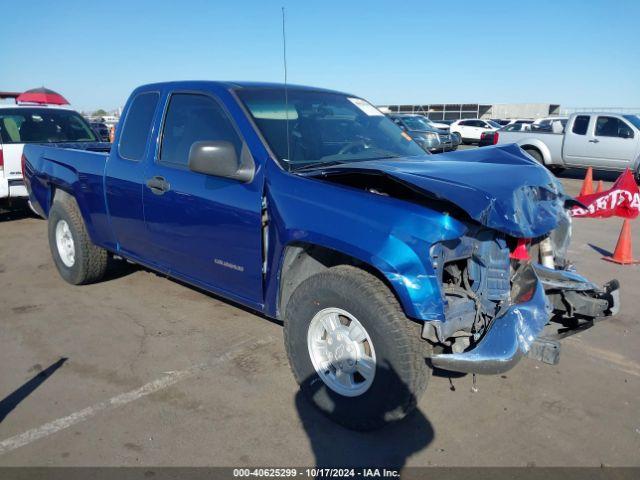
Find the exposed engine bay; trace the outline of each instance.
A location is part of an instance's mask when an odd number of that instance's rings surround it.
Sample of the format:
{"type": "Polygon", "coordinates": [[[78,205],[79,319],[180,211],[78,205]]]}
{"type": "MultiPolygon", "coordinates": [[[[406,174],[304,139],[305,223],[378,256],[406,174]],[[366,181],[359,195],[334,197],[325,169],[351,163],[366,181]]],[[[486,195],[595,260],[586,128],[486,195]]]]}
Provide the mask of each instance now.
{"type": "MultiPolygon", "coordinates": [[[[428,321],[424,323],[422,336],[436,347],[438,354],[433,359],[433,365],[447,369],[466,372],[494,373],[511,367],[523,353],[548,363],[558,363],[560,347],[558,339],[590,327],[599,318],[614,315],[619,307],[618,282],[613,280],[601,288],[577,274],[566,255],[571,238],[571,218],[561,206],[565,197],[560,188],[558,192],[555,229],[534,238],[515,237],[481,223],[466,210],[441,195],[431,194],[395,176],[364,170],[357,172],[325,172],[319,176],[327,180],[366,191],[372,194],[388,196],[423,205],[433,210],[449,214],[468,228],[462,237],[433,244],[430,253],[433,268],[441,286],[440,293],[444,307],[445,321],[428,321]],[[497,320],[509,319],[510,340],[505,340],[502,333],[487,334],[497,320]],[[542,329],[551,321],[557,327],[552,334],[541,336],[542,329]],[[537,326],[529,331],[522,312],[528,312],[529,322],[537,326]],[[476,347],[483,343],[485,352],[479,353],[476,347]]],[[[531,212],[537,207],[530,207],[527,217],[533,223],[531,212]]],[[[545,209],[546,221],[553,210],[545,209]]]]}
{"type": "Polygon", "coordinates": [[[424,327],[423,336],[434,344],[444,347],[444,352],[459,353],[472,349],[490,327],[494,319],[503,315],[518,302],[515,297],[516,286],[513,279],[525,268],[530,268],[544,289],[547,317],[557,328],[548,328],[552,333],[537,341],[542,350],[535,350],[533,355],[548,363],[557,363],[560,346],[553,341],[590,327],[600,318],[613,315],[617,312],[619,302],[618,293],[619,284],[615,279],[601,288],[575,273],[575,269],[566,257],[571,234],[571,219],[564,211],[557,228],[545,236],[529,240],[515,239],[477,225],[471,225],[463,238],[435,244],[431,252],[436,270],[440,278],[446,317],[446,322],[429,322],[424,327]],[[556,350],[556,354],[551,356],[544,350],[550,348],[556,350]]]}

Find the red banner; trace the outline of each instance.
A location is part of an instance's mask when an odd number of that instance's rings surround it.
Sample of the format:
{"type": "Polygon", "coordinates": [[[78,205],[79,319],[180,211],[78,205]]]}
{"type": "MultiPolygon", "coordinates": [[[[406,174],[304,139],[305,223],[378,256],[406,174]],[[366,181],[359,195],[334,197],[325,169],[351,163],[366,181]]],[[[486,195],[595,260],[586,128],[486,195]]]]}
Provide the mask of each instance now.
{"type": "Polygon", "coordinates": [[[577,197],[576,200],[586,206],[586,209],[576,206],[571,209],[571,215],[575,217],[606,217],[617,216],[625,218],[636,218],[640,213],[640,191],[631,171],[628,169],[616,180],[611,189],[601,192],[577,197]]]}

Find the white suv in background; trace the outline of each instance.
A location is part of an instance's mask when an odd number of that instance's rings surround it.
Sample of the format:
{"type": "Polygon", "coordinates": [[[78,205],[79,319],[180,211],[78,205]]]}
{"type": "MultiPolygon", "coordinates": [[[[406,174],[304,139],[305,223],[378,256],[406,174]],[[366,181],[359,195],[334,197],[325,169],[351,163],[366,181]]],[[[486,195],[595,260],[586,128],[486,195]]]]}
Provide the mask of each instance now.
{"type": "Polygon", "coordinates": [[[24,184],[21,159],[24,143],[54,144],[70,148],[88,148],[98,150],[108,150],[104,144],[99,144],[95,133],[84,119],[75,111],[67,108],[53,107],[41,105],[24,105],[0,104],[0,203],[4,203],[13,199],[25,199],[29,197],[24,184]]]}
{"type": "Polygon", "coordinates": [[[502,127],[497,123],[490,120],[474,119],[461,119],[452,123],[450,127],[450,134],[458,136],[461,143],[478,143],[483,133],[488,132],[492,132],[497,130],[502,127]]]}

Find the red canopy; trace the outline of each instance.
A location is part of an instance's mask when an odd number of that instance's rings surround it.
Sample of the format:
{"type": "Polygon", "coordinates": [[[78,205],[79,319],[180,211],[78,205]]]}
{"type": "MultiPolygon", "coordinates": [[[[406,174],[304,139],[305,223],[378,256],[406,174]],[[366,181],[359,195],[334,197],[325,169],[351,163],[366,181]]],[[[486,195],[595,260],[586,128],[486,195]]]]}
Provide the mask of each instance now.
{"type": "Polygon", "coordinates": [[[23,102],[47,104],[61,105],[69,103],[63,96],[56,92],[43,87],[41,88],[31,89],[19,95],[16,99],[17,102],[23,102]]]}

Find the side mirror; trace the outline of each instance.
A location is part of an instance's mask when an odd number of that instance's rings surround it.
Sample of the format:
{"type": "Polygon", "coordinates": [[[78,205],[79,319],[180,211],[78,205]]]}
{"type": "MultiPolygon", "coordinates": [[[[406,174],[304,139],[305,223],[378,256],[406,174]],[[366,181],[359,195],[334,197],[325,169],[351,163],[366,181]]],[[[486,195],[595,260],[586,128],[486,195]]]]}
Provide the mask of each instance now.
{"type": "Polygon", "coordinates": [[[196,172],[240,181],[244,183],[248,183],[252,181],[255,173],[255,164],[247,146],[243,143],[241,155],[238,157],[234,147],[230,142],[224,141],[197,141],[192,144],[189,153],[188,165],[190,170],[196,172]]]}

